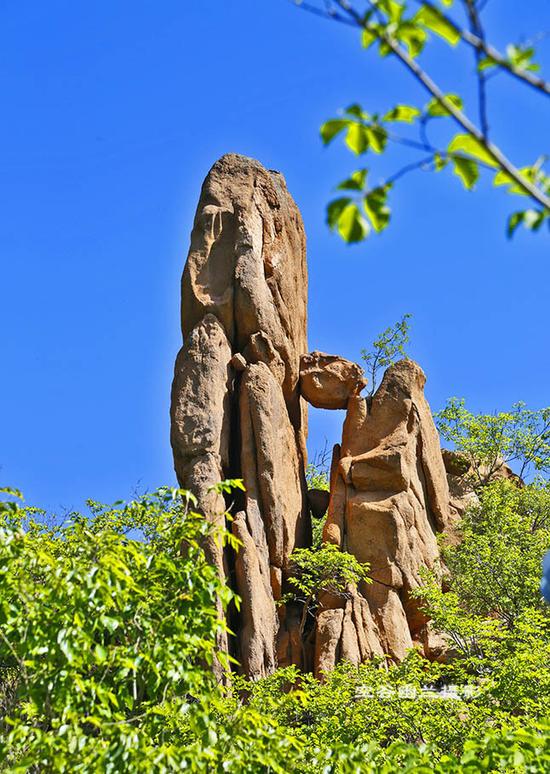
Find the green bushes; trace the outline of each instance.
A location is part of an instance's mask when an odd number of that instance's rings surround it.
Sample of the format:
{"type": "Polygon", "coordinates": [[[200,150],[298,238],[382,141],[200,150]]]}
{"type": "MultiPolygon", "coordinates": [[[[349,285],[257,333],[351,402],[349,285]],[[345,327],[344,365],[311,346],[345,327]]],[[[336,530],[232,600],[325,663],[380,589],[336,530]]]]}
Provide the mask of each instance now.
{"type": "MultiPolygon", "coordinates": [[[[0,506],[0,770],[8,772],[303,772],[311,772],[547,771],[550,764],[550,730],[542,724],[550,714],[550,636],[548,615],[533,589],[538,552],[545,548],[547,494],[544,489],[517,490],[499,483],[464,520],[462,544],[446,555],[452,575],[450,595],[436,596],[427,582],[424,603],[434,608],[437,625],[452,638],[453,627],[471,625],[476,646],[445,665],[429,663],[414,652],[399,666],[380,660],[356,667],[343,663],[321,683],[291,667],[263,680],[251,684],[237,675],[230,690],[218,685],[210,666],[216,658],[229,665],[216,650],[216,636],[222,628],[218,600],[224,609],[239,602],[205,560],[201,545],[207,535],[237,547],[228,533],[212,534],[212,528],[193,511],[193,499],[185,492],[164,489],[130,503],[107,507],[90,502],[90,516],[72,515],[68,523],[46,526],[42,513],[22,506],[10,495],[0,506]],[[473,595],[485,580],[476,551],[504,572],[509,593],[499,599],[497,584],[491,587],[493,597],[473,595]],[[525,531],[542,530],[533,542],[525,541],[525,531]]],[[[306,594],[309,582],[336,582],[344,584],[367,571],[331,549],[297,557],[296,591],[306,594]]]]}

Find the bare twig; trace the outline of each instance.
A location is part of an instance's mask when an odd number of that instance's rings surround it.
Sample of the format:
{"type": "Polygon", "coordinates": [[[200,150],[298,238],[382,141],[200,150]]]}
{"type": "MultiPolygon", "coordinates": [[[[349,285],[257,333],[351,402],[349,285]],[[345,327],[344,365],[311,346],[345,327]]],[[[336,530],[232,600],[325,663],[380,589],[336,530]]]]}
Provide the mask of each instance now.
{"type": "MultiPolygon", "coordinates": [[[[486,80],[486,75],[481,67],[482,57],[482,52],[480,48],[475,47],[474,49],[478,87],[478,105],[481,128],[483,134],[487,139],[489,132],[489,127],[487,113],[486,80]]],[[[463,0],[470,23],[471,31],[481,40],[485,43],[485,36],[477,8],[476,9],[475,0],[463,0]]]]}
{"type": "Polygon", "coordinates": [[[325,7],[324,10],[311,3],[300,0],[288,0],[289,3],[301,9],[319,17],[342,23],[348,26],[356,26],[354,22],[338,13],[333,9],[325,7]]]}

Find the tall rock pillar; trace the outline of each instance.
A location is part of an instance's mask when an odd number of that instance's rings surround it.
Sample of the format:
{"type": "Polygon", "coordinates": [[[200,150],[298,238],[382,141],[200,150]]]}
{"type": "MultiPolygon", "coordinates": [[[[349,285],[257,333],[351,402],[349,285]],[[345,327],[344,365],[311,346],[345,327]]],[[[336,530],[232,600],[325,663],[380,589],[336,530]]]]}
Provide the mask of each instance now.
{"type": "MultiPolygon", "coordinates": [[[[440,558],[436,535],[446,528],[449,517],[449,492],[438,436],[424,392],[425,376],[420,367],[411,360],[402,360],[389,367],[371,401],[358,395],[349,398],[341,445],[335,447],[331,477],[331,495],[324,535],[325,540],[336,544],[370,566],[371,585],[362,584],[355,604],[362,608],[363,620],[356,614],[346,633],[342,624],[340,650],[328,659],[318,647],[317,667],[328,668],[345,653],[359,653],[361,658],[346,656],[356,661],[382,651],[399,662],[413,646],[420,647],[427,656],[435,657],[436,642],[432,639],[427,619],[412,592],[421,585],[422,568],[433,569],[440,558]],[[360,647],[363,639],[369,647],[360,647]]],[[[318,622],[318,642],[328,640],[323,630],[340,611],[329,611],[318,622]]]]}
{"type": "MultiPolygon", "coordinates": [[[[228,559],[214,542],[206,547],[210,559],[235,586],[243,601],[237,622],[236,655],[246,673],[256,678],[271,673],[279,662],[298,661],[296,612],[276,605],[286,581],[288,558],[295,547],[308,544],[310,530],[305,487],[307,412],[298,390],[300,356],[307,351],[307,274],[304,230],[301,217],[282,176],[243,156],[228,153],[215,163],[203,184],[181,285],[183,346],[176,359],[171,406],[171,441],[178,482],[198,497],[200,510],[213,522],[222,520],[226,503],[209,488],[225,478],[243,478],[246,491],[231,527],[243,545],[235,558],[228,559]]],[[[227,640],[222,635],[218,646],[227,649],[227,640]]]]}

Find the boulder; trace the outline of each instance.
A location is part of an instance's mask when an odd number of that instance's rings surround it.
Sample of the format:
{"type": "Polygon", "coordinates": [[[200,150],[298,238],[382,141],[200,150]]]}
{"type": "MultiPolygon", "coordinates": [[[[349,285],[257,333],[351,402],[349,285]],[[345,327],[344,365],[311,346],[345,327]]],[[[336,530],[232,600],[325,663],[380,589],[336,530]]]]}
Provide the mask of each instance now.
{"type": "Polygon", "coordinates": [[[312,516],[317,519],[322,518],[326,513],[328,508],[330,497],[330,492],[323,489],[314,488],[308,490],[307,495],[308,503],[312,516]]]}
{"type": "Polygon", "coordinates": [[[367,383],[361,367],[355,363],[339,356],[331,355],[319,351],[315,351],[301,357],[300,364],[300,392],[307,401],[317,408],[332,409],[346,409],[350,397],[358,395],[367,383]]]}

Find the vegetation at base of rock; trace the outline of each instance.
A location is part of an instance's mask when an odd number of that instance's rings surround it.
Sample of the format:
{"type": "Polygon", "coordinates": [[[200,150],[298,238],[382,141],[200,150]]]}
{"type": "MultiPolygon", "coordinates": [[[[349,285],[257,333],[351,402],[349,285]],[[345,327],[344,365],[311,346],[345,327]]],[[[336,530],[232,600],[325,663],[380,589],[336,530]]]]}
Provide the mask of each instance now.
{"type": "MultiPolygon", "coordinates": [[[[400,665],[379,657],[357,667],[344,662],[321,681],[290,666],[256,682],[235,675],[230,691],[218,684],[208,664],[218,657],[215,635],[222,625],[216,601],[221,598],[224,609],[238,600],[207,561],[201,545],[215,529],[193,511],[193,499],[186,492],[165,488],[129,503],[108,507],[90,501],[91,515],[72,514],[64,523],[49,523],[40,510],[22,505],[15,490],[7,491],[0,507],[0,765],[3,771],[207,772],[313,772],[546,771],[550,764],[550,727],[544,723],[550,712],[550,614],[537,595],[541,556],[550,543],[550,494],[546,484],[538,483],[519,488],[504,480],[486,486],[478,505],[470,509],[460,525],[462,542],[445,550],[450,589],[446,594],[426,583],[424,599],[436,624],[456,646],[456,657],[446,664],[431,663],[413,651],[400,665]],[[459,641],[472,642],[472,647],[460,649],[459,641]]],[[[323,571],[347,555],[326,546],[320,553],[297,554],[306,591],[323,586],[323,571]]],[[[365,567],[345,567],[337,591],[364,573],[365,567]]],[[[217,529],[216,540],[238,546],[229,533],[217,529]]]]}
{"type": "Polygon", "coordinates": [[[490,96],[492,78],[498,74],[509,77],[543,97],[550,95],[550,83],[540,74],[533,40],[537,40],[537,33],[527,42],[510,42],[502,52],[491,43],[484,16],[484,3],[471,0],[414,3],[395,0],[370,0],[366,3],[343,0],[295,0],[296,5],[316,14],[358,28],[364,50],[377,50],[380,57],[397,61],[427,95],[427,101],[413,105],[400,103],[375,110],[355,102],[320,127],[321,138],[325,146],[342,136],[349,151],[356,156],[391,156],[406,147],[412,158],[380,176],[364,166],[354,170],[336,188],[344,194],[332,200],[327,207],[327,223],[347,243],[363,242],[372,232],[378,233],[387,228],[391,220],[390,193],[401,179],[415,171],[436,172],[451,170],[467,191],[473,190],[482,174],[490,175],[494,186],[526,200],[526,206],[509,214],[506,233],[511,237],[520,225],[534,232],[550,224],[550,176],[544,149],[527,164],[516,164],[504,154],[499,142],[490,96]],[[442,44],[456,51],[454,62],[459,82],[470,82],[477,96],[471,105],[459,94],[446,92],[437,82],[446,74],[438,71],[438,59],[432,56],[442,44]],[[461,48],[470,49],[474,67],[465,69],[461,48]],[[446,141],[434,140],[431,132],[441,137],[440,125],[435,129],[434,122],[450,129],[446,141]]]}

